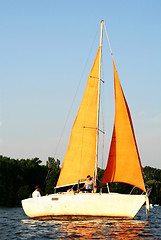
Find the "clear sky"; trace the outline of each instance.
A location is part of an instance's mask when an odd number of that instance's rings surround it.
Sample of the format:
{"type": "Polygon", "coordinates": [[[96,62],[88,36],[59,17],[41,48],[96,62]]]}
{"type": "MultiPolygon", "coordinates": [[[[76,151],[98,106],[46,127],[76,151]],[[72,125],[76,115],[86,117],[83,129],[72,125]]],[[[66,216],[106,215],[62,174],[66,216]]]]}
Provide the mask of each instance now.
{"type": "MultiPolygon", "coordinates": [[[[100,20],[104,19],[110,40],[119,77],[131,111],[136,137],[143,167],[147,165],[152,167],[161,168],[161,0],[137,0],[133,1],[125,0],[83,0],[79,1],[71,0],[49,0],[45,1],[39,0],[6,0],[0,2],[0,155],[18,159],[39,157],[45,165],[48,156],[59,158],[62,162],[66,151],[72,125],[78,109],[88,76],[99,42],[99,34],[100,20]],[[77,93],[79,82],[81,87],[77,93]]],[[[109,150],[110,140],[112,132],[114,117],[113,72],[111,58],[107,41],[104,35],[103,62],[102,70],[104,82],[104,101],[101,113],[105,118],[105,159],[109,150]]]]}

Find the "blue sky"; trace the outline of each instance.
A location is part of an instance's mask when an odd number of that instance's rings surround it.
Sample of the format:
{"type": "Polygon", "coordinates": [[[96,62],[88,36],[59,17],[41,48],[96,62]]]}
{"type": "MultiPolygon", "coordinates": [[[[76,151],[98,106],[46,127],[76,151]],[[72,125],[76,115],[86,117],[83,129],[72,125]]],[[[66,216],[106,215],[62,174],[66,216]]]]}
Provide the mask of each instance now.
{"type": "MultiPolygon", "coordinates": [[[[136,137],[143,166],[148,165],[152,167],[161,168],[161,91],[161,1],[139,0],[132,1],[124,0],[104,0],[100,1],[92,0],[75,1],[71,0],[47,1],[37,0],[33,1],[7,0],[0,2],[0,99],[0,154],[18,159],[39,157],[45,163],[48,156],[59,158],[62,162],[66,151],[72,125],[81,101],[87,78],[95,56],[99,42],[99,34],[100,20],[104,19],[108,33],[119,77],[131,111],[136,137]],[[79,92],[76,90],[80,84],[79,92]]],[[[101,113],[105,118],[105,145],[104,164],[100,163],[101,167],[105,165],[110,143],[114,118],[113,72],[111,58],[107,41],[104,34],[102,74],[105,81],[104,88],[104,101],[101,113]]]]}

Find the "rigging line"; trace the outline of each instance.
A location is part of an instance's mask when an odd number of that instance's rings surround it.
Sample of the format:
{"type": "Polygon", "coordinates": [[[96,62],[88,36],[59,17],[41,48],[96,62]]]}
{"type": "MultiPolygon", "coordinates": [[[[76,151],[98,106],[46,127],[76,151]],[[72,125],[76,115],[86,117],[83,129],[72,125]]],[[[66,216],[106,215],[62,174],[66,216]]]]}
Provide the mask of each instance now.
{"type": "Polygon", "coordinates": [[[80,84],[86,69],[87,65],[87,64],[89,61],[90,56],[93,48],[94,43],[96,40],[96,36],[98,35],[99,27],[98,25],[98,28],[94,37],[94,39],[91,46],[88,56],[83,69],[78,85],[76,89],[76,91],[74,97],[72,101],[71,106],[69,109],[65,122],[64,126],[60,135],[60,137],[57,145],[56,145],[54,157],[55,155],[56,157],[58,149],[60,145],[60,143],[62,139],[62,137],[64,133],[67,123],[69,119],[69,117],[71,113],[72,107],[73,109],[74,102],[76,98],[78,91],[80,87],[80,84]]]}
{"type": "Polygon", "coordinates": [[[111,55],[113,56],[113,54],[111,46],[107,32],[106,27],[104,22],[104,26],[107,39],[109,46],[111,55]]]}

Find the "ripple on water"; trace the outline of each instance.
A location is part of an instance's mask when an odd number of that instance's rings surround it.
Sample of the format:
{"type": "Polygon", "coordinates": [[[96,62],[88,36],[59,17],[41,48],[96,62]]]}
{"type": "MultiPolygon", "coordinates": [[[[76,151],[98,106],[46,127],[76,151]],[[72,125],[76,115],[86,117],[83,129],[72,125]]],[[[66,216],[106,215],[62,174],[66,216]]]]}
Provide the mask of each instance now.
{"type": "Polygon", "coordinates": [[[34,239],[38,240],[47,239],[160,239],[161,233],[161,207],[155,207],[149,213],[149,217],[146,221],[145,208],[142,208],[134,220],[102,220],[96,219],[98,220],[64,221],[56,221],[52,220],[48,221],[41,221],[30,219],[26,216],[21,208],[5,209],[7,208],[0,208],[0,233],[1,239],[5,240],[34,239]]]}

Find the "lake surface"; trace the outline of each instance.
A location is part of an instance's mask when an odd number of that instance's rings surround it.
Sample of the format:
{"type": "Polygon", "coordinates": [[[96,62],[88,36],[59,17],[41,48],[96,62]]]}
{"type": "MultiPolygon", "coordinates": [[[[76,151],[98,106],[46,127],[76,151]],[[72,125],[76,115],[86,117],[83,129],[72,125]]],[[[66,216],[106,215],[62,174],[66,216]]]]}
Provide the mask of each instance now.
{"type": "Polygon", "coordinates": [[[146,217],[145,208],[142,208],[136,216],[134,220],[105,220],[75,221],[53,221],[55,220],[45,221],[33,220],[28,218],[23,211],[22,208],[0,208],[0,239],[5,240],[33,239],[37,240],[48,239],[161,239],[161,206],[150,209],[149,215],[147,220],[146,217]]]}

